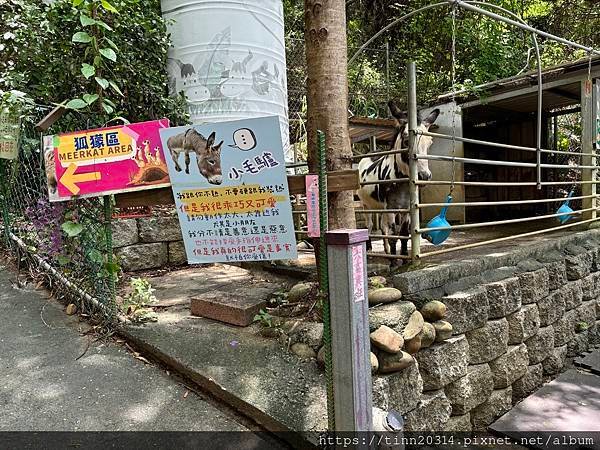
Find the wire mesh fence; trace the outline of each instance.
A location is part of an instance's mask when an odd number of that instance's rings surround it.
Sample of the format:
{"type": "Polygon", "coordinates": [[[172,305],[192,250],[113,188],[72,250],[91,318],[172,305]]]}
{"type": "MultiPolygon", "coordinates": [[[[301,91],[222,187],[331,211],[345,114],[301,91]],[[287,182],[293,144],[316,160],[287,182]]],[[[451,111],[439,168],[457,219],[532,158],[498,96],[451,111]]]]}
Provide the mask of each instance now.
{"type": "MultiPolygon", "coordinates": [[[[17,160],[0,160],[0,203],[3,218],[2,225],[4,237],[3,243],[20,263],[27,262],[32,269],[36,267],[47,276],[55,294],[76,303],[84,312],[97,314],[109,321],[116,317],[115,293],[115,278],[118,268],[112,261],[112,237],[111,230],[112,206],[110,197],[83,199],[51,203],[49,199],[41,133],[35,130],[35,123],[47,114],[50,108],[36,107],[30,116],[22,122],[19,145],[19,155],[17,160]]],[[[92,128],[103,124],[94,122],[96,116],[67,113],[44,135],[75,130],[74,123],[92,128]]]]}

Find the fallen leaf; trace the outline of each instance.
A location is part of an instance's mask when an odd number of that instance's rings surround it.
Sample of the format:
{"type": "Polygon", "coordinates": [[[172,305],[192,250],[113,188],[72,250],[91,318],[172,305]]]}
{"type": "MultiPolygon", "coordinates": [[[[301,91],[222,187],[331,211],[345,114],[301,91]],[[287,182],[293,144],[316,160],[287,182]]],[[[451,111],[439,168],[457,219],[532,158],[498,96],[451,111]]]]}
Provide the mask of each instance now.
{"type": "Polygon", "coordinates": [[[147,359],[142,356],[139,356],[139,354],[135,356],[133,356],[137,359],[142,361],[147,364],[151,364],[150,363],[147,359]]]}

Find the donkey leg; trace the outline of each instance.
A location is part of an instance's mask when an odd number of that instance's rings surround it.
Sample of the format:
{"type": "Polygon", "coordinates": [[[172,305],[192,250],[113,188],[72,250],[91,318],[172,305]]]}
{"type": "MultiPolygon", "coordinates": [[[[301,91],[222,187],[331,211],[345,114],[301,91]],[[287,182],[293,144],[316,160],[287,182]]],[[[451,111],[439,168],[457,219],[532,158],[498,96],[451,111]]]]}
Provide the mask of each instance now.
{"type": "MultiPolygon", "coordinates": [[[[366,214],[367,223],[367,227],[369,235],[372,233],[373,222],[372,218],[372,214],[366,214]]],[[[372,251],[372,246],[371,239],[370,236],[366,243],[366,247],[367,251],[372,251]]]]}
{"type": "MultiPolygon", "coordinates": [[[[387,213],[382,214],[381,224],[382,234],[386,236],[390,235],[390,227],[393,228],[393,214],[387,213]]],[[[384,250],[386,254],[391,254],[389,239],[384,237],[384,250]]]]}
{"type": "MultiPolygon", "coordinates": [[[[400,230],[400,235],[405,236],[409,236],[410,232],[410,217],[406,215],[400,218],[401,223],[400,230]]],[[[408,251],[407,247],[408,239],[404,238],[405,239],[401,239],[401,255],[408,256],[408,251]]]]}
{"type": "MultiPolygon", "coordinates": [[[[394,235],[398,235],[400,226],[399,225],[399,218],[398,214],[393,214],[392,217],[393,217],[392,228],[391,226],[393,236],[394,235]]],[[[397,238],[394,238],[390,239],[390,246],[392,256],[397,254],[397,238]]]]}
{"type": "Polygon", "coordinates": [[[190,158],[189,151],[186,151],[185,154],[185,164],[186,168],[185,170],[186,174],[188,174],[190,173],[189,169],[190,163],[190,158]]]}
{"type": "Polygon", "coordinates": [[[177,172],[180,172],[182,170],[178,162],[179,153],[180,152],[172,149],[169,149],[170,151],[171,156],[175,165],[175,168],[177,172]]]}

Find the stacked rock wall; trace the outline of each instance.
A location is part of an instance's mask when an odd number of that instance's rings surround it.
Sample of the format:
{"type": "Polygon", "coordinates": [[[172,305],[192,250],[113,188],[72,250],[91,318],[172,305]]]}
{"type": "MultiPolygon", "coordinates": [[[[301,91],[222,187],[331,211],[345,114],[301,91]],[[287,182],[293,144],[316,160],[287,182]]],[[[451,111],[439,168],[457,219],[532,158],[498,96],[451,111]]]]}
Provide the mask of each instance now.
{"type": "Polygon", "coordinates": [[[165,216],[156,216],[126,219],[118,219],[113,222],[113,246],[115,254],[124,272],[158,269],[168,266],[186,265],[187,260],[178,219],[174,214],[165,216]]]}
{"type": "MultiPolygon", "coordinates": [[[[374,399],[378,407],[396,409],[405,415],[407,431],[460,431],[483,430],[516,403],[564,370],[568,360],[600,343],[600,236],[597,231],[588,231],[527,248],[520,247],[497,258],[477,258],[466,263],[446,264],[396,275],[394,285],[403,292],[403,300],[410,300],[419,309],[433,299],[442,301],[447,307],[446,320],[453,325],[453,337],[421,350],[413,356],[417,363],[403,371],[374,377],[374,399]]],[[[389,308],[401,308],[401,302],[385,306],[389,308]]]]}

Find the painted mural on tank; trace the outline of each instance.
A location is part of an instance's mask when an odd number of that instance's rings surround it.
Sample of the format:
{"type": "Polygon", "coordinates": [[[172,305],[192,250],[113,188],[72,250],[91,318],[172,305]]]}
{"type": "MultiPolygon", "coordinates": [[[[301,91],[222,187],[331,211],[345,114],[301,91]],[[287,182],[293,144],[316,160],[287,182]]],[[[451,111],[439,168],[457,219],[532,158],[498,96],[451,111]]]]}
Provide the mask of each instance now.
{"type": "Polygon", "coordinates": [[[190,116],[194,123],[216,122],[274,115],[279,116],[284,150],[286,159],[290,159],[289,142],[285,49],[282,2],[278,0],[225,0],[217,2],[206,0],[162,0],[163,14],[169,21],[173,43],[168,62],[169,86],[172,93],[184,92],[188,100],[190,116]]]}

